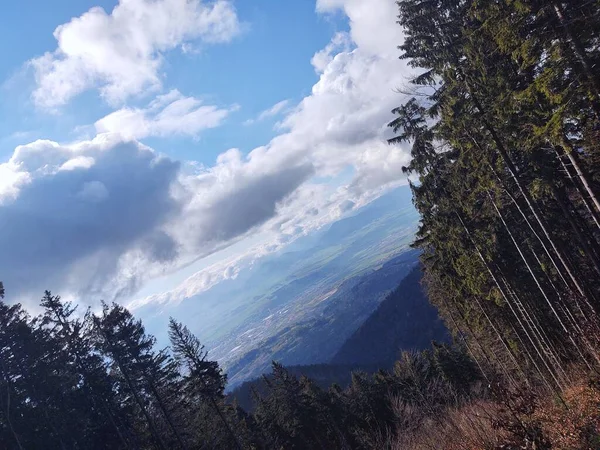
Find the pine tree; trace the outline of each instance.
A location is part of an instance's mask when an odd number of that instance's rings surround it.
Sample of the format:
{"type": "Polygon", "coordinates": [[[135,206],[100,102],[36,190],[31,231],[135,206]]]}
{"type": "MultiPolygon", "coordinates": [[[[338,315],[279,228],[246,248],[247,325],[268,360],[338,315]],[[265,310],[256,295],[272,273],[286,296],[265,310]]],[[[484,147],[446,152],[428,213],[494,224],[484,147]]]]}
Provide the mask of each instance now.
{"type": "Polygon", "coordinates": [[[169,324],[169,336],[171,343],[171,348],[178,362],[186,367],[187,373],[184,379],[184,386],[193,403],[200,404],[205,400],[209,403],[221,422],[229,441],[229,446],[234,446],[240,449],[243,448],[239,438],[234,432],[228,419],[223,411],[224,407],[222,403],[224,389],[226,382],[226,377],[220,369],[217,362],[207,360],[207,353],[198,339],[185,326],[171,318],[169,324]]]}
{"type": "Polygon", "coordinates": [[[105,304],[101,318],[95,317],[94,322],[101,341],[101,349],[105,355],[111,359],[122,380],[123,387],[131,394],[140,413],[146,420],[146,425],[154,443],[160,448],[184,447],[180,433],[172,417],[172,409],[171,397],[177,394],[176,380],[178,376],[175,366],[164,351],[154,352],[155,339],[147,334],[141,322],[135,320],[128,310],[114,303],[111,309],[105,304]]]}
{"type": "Polygon", "coordinates": [[[92,318],[88,311],[82,319],[75,317],[76,307],[62,301],[59,296],[54,296],[47,290],[41,303],[46,311],[43,318],[43,322],[53,340],[57,342],[64,359],[64,368],[71,376],[79,380],[82,405],[89,414],[89,422],[85,435],[86,441],[77,444],[92,449],[95,444],[115,448],[131,448],[133,444],[128,436],[132,435],[133,423],[132,411],[123,405],[113,391],[112,381],[107,372],[105,363],[100,354],[96,351],[92,318]]]}

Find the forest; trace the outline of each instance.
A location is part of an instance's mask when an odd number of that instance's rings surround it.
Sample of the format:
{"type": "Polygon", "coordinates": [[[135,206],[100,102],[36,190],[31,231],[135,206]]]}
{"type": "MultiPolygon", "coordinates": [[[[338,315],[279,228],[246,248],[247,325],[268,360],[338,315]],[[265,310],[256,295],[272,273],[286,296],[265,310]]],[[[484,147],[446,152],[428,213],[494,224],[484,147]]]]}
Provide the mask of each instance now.
{"type": "Polygon", "coordinates": [[[436,346],[432,352],[405,354],[392,372],[381,371],[372,376],[356,372],[347,390],[335,385],[324,391],[308,378],[296,376],[279,364],[273,362],[273,373],[266,381],[266,393],[257,396],[253,413],[247,413],[234,402],[225,402],[224,390],[227,379],[216,362],[208,360],[203,346],[185,326],[171,319],[169,327],[170,348],[157,350],[154,338],[146,333],[142,323],[120,305],[104,305],[101,314],[87,313],[80,318],[70,304],[47,291],[41,303],[45,313],[32,318],[19,306],[0,305],[0,337],[2,388],[0,392],[0,442],[4,448],[29,449],[92,449],[307,448],[377,448],[379,440],[395,422],[390,400],[394,394],[416,404],[422,403],[420,395],[427,395],[433,402],[428,407],[438,411],[459,397],[471,397],[471,386],[481,378],[475,365],[464,352],[442,345],[436,346]]]}
{"type": "Polygon", "coordinates": [[[398,24],[405,32],[398,54],[419,74],[399,90],[408,100],[391,112],[389,125],[395,136],[389,143],[410,150],[412,160],[405,168],[422,221],[413,246],[420,248],[426,293],[453,335],[453,345],[434,343],[427,351],[402,353],[392,368],[369,375],[356,371],[347,387],[335,385],[325,389],[275,363],[265,391],[255,393],[255,408],[250,412],[225,399],[226,376],[184,325],[172,320],[169,327],[170,346],[162,350],[129,311],[116,304],[103,306],[101,313],[81,312],[48,291],[42,299],[43,314],[31,317],[19,304],[0,303],[0,446],[9,449],[204,449],[269,449],[600,448],[600,197],[600,2],[596,0],[398,0],[398,24]]]}

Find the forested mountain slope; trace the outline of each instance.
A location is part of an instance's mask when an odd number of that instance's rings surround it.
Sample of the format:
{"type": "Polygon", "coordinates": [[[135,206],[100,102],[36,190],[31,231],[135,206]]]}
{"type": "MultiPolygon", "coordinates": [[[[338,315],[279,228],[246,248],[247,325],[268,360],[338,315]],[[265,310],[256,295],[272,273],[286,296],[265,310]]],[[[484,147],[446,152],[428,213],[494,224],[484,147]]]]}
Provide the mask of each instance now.
{"type": "Polygon", "coordinates": [[[449,338],[444,323],[440,320],[437,310],[429,303],[421,284],[422,272],[418,265],[404,278],[397,288],[392,291],[364,323],[346,341],[330,362],[335,365],[346,364],[379,364],[384,367],[398,359],[401,351],[408,350],[423,350],[430,347],[432,341],[446,342],[449,338]]]}
{"type": "MultiPolygon", "coordinates": [[[[286,370],[297,377],[306,376],[322,389],[328,389],[333,383],[345,388],[351,384],[353,371],[371,374],[392,368],[395,361],[399,359],[403,351],[419,351],[431,348],[432,341],[443,342],[449,340],[449,335],[436,310],[428,301],[421,284],[422,272],[419,266],[415,265],[394,290],[386,296],[376,309],[367,319],[343,344],[328,364],[286,365],[286,370]]],[[[262,394],[268,393],[268,383],[262,377],[243,383],[231,392],[230,398],[236,400],[240,406],[249,411],[254,409],[252,394],[253,389],[262,394]]]]}
{"type": "Polygon", "coordinates": [[[304,307],[310,307],[311,315],[307,317],[296,316],[296,320],[286,322],[275,313],[269,320],[273,322],[280,321],[288,326],[280,327],[279,331],[273,334],[237,360],[226,367],[230,378],[230,387],[234,387],[244,381],[253,379],[269,371],[273,360],[290,366],[324,363],[328,363],[345,341],[369,316],[385,298],[411,270],[417,264],[418,252],[414,250],[408,250],[393,258],[375,270],[348,279],[336,286],[332,286],[326,296],[306,296],[304,307]]]}
{"type": "Polygon", "coordinates": [[[500,374],[509,382],[523,381],[539,383],[559,392],[570,382],[564,366],[573,363],[589,368],[598,364],[600,345],[600,202],[600,71],[591,69],[600,65],[600,9],[597,1],[520,1],[481,2],[456,0],[400,0],[399,24],[404,27],[406,39],[400,46],[401,56],[422,73],[410,82],[415,96],[393,111],[396,117],[389,125],[398,133],[391,143],[406,142],[411,146],[412,161],[404,170],[420,177],[413,187],[415,203],[422,219],[415,244],[421,249],[429,297],[457,336],[465,340],[482,368],[491,375],[500,374]]]}
{"type": "MultiPolygon", "coordinates": [[[[372,312],[388,291],[392,290],[417,261],[418,251],[409,249],[420,218],[411,202],[412,191],[405,185],[387,192],[368,204],[311,234],[297,239],[279,251],[256,260],[251,267],[240,269],[238,276],[222,281],[208,290],[169,307],[169,315],[188,324],[206,346],[212,358],[217,359],[230,375],[230,386],[259,375],[269,368],[272,359],[282,360],[286,364],[308,364],[328,361],[343,342],[372,312]]],[[[160,304],[150,304],[135,313],[145,318],[145,323],[160,342],[167,342],[165,312],[160,304]]]]}

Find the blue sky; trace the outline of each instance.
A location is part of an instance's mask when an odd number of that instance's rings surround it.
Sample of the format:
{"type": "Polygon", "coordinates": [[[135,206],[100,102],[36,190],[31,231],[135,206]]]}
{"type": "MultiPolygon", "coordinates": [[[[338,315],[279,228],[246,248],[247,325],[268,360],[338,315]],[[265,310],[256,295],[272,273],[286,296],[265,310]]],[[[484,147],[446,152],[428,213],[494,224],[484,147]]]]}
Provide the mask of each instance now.
{"type": "Polygon", "coordinates": [[[0,276],[13,298],[27,302],[48,287],[68,298],[94,304],[99,298],[120,300],[134,306],[154,302],[179,301],[234,275],[255,260],[371,201],[388,188],[404,182],[400,168],[409,161],[406,149],[388,146],[390,110],[404,99],[394,90],[407,82],[408,70],[397,54],[402,32],[395,23],[396,8],[394,0],[204,1],[200,0],[32,1],[3,5],[0,78],[0,248],[0,276]]]}
{"type": "MultiPolygon", "coordinates": [[[[199,48],[197,54],[189,55],[173,51],[164,67],[166,84],[175,87],[187,95],[199,96],[223,105],[240,104],[240,108],[235,117],[220,127],[203,133],[200,140],[186,140],[191,142],[166,142],[162,139],[151,139],[147,141],[152,147],[178,158],[199,160],[207,164],[212,163],[220,152],[235,146],[247,152],[269,140],[273,135],[273,120],[265,121],[253,127],[240,127],[241,122],[254,116],[283,100],[297,102],[310,93],[310,89],[318,78],[309,62],[316,49],[324,47],[335,32],[347,29],[347,23],[341,14],[316,15],[314,4],[310,1],[275,2],[270,0],[235,3],[239,17],[243,21],[241,35],[219,48],[199,48]]],[[[117,1],[59,0],[55,2],[35,2],[35,7],[25,2],[19,2],[3,7],[3,37],[0,50],[4,56],[0,76],[6,82],[2,93],[3,115],[0,130],[4,144],[23,144],[23,137],[52,139],[61,141],[74,139],[74,128],[92,123],[99,117],[110,112],[110,107],[98,101],[96,94],[86,95],[61,109],[60,114],[52,117],[31,107],[28,89],[32,80],[29,76],[21,77],[24,62],[32,56],[38,56],[55,48],[54,30],[57,26],[98,6],[109,12],[117,5],[117,1]]],[[[0,156],[7,157],[12,151],[10,145],[3,145],[0,156]]]]}

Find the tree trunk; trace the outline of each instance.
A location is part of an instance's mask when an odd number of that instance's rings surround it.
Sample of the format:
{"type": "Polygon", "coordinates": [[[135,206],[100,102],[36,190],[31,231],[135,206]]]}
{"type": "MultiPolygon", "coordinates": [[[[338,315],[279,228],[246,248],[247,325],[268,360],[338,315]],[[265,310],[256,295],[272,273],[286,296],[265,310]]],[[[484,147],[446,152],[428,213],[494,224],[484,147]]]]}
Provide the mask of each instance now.
{"type": "MultiPolygon", "coordinates": [[[[99,401],[104,412],[125,448],[129,449],[130,445],[121,432],[105,399],[96,395],[88,382],[90,371],[81,358],[79,352],[75,351],[74,353],[76,364],[80,374],[84,380],[83,387],[91,403],[95,408],[99,401]]],[[[74,338],[70,324],[67,318],[61,314],[57,309],[52,309],[58,321],[63,328],[66,331],[69,338],[69,343],[73,349],[77,347],[73,344],[74,338]]]]}
{"type": "MultiPolygon", "coordinates": [[[[243,448],[238,438],[234,433],[216,401],[213,395],[207,389],[209,400],[211,404],[220,418],[228,433],[233,440],[237,449],[242,450],[243,448]]],[[[192,362],[198,373],[201,373],[201,369],[200,365],[195,356],[192,352],[187,352],[187,359],[192,362]]],[[[181,333],[179,329],[177,329],[177,333],[181,341],[184,342],[185,340],[181,333]]],[[[206,383],[198,376],[199,381],[207,388],[206,383]]]]}
{"type": "MultiPolygon", "coordinates": [[[[476,363],[480,371],[488,383],[489,385],[490,381],[478,359],[475,355],[463,334],[460,329],[452,314],[451,310],[446,301],[444,297],[442,300],[444,304],[449,317],[456,331],[460,336],[467,349],[468,352],[476,363]]],[[[483,355],[487,358],[487,355],[483,355]]]]}
{"type": "Polygon", "coordinates": [[[152,379],[149,379],[149,385],[151,390],[158,403],[159,407],[165,418],[168,424],[175,436],[179,444],[183,450],[187,450],[187,447],[184,443],[182,439],[180,434],[175,426],[158,390],[157,389],[152,379]]]}
{"type": "Polygon", "coordinates": [[[542,287],[539,281],[533,272],[519,245],[516,241],[505,220],[489,193],[488,194],[490,199],[506,230],[527,268],[534,281],[547,303],[562,328],[586,365],[591,366],[581,351],[579,346],[574,339],[571,333],[566,326],[542,287]]]}
{"type": "Polygon", "coordinates": [[[589,196],[589,198],[594,206],[595,210],[594,218],[600,221],[598,217],[598,213],[600,213],[600,203],[597,197],[591,187],[582,169],[579,164],[577,157],[574,153],[574,149],[569,146],[569,147],[565,152],[571,164],[575,170],[578,178],[589,196]]]}
{"type": "Polygon", "coordinates": [[[598,274],[600,274],[600,263],[596,257],[593,251],[589,245],[585,237],[573,219],[570,212],[562,199],[557,189],[553,185],[552,188],[553,194],[563,214],[569,223],[572,229],[581,245],[584,252],[598,274]]]}
{"type": "Polygon", "coordinates": [[[526,258],[504,218],[490,194],[488,191],[488,196],[492,205],[500,219],[505,229],[518,252],[528,271],[535,283],[557,320],[564,332],[568,334],[569,332],[546,293],[526,258]]]}
{"type": "Polygon", "coordinates": [[[560,146],[553,146],[558,159],[571,182],[575,187],[580,196],[596,227],[600,229],[600,217],[597,211],[600,211],[600,204],[596,205],[597,201],[593,202],[596,198],[588,184],[586,179],[575,158],[572,154],[573,149],[567,151],[571,164],[575,169],[579,178],[579,183],[574,179],[569,170],[562,157],[561,148],[560,146]],[[588,193],[589,197],[585,195],[580,186],[580,182],[588,193]]]}
{"type": "MultiPolygon", "coordinates": [[[[552,1],[552,8],[562,27],[564,35],[576,57],[581,67],[581,71],[590,84],[592,92],[596,98],[596,102],[593,102],[593,108],[600,119],[600,108],[598,105],[598,101],[600,101],[600,82],[594,74],[590,63],[583,46],[573,31],[565,16],[562,4],[556,1],[552,1]]],[[[573,68],[576,70],[579,68],[575,67],[573,68]]]]}
{"type": "MultiPolygon", "coordinates": [[[[510,305],[510,301],[504,289],[500,284],[498,279],[489,265],[472,236],[461,216],[457,213],[456,213],[468,237],[475,249],[479,257],[505,301],[510,305]]],[[[500,336],[500,334],[485,311],[477,298],[476,297],[476,302],[497,335],[500,336]]],[[[522,374],[523,378],[526,378],[508,345],[507,345],[502,338],[501,340],[518,369],[522,374]]],[[[562,387],[556,378],[553,372],[547,364],[546,360],[539,354],[540,357],[546,366],[550,374],[554,379],[560,390],[562,390],[562,387]]],[[[511,307],[513,313],[523,328],[524,328],[519,318],[511,307]]],[[[531,339],[532,344],[537,350],[537,348],[531,339]]]]}
{"type": "Polygon", "coordinates": [[[15,430],[10,417],[10,402],[11,398],[10,389],[10,381],[4,367],[3,363],[0,361],[2,371],[4,375],[5,380],[7,389],[7,398],[5,415],[7,420],[7,423],[12,434],[19,449],[19,450],[23,450],[23,448],[18,435],[15,430]]]}
{"type": "Polygon", "coordinates": [[[567,262],[565,257],[558,247],[548,230],[546,225],[542,218],[538,209],[527,190],[520,179],[517,169],[502,142],[498,136],[495,130],[487,120],[483,108],[477,98],[472,92],[467,82],[474,104],[481,115],[482,121],[485,127],[492,137],[498,151],[509,171],[527,205],[543,233],[550,244],[564,269],[575,287],[582,296],[586,297],[586,293],[567,262]]]}

